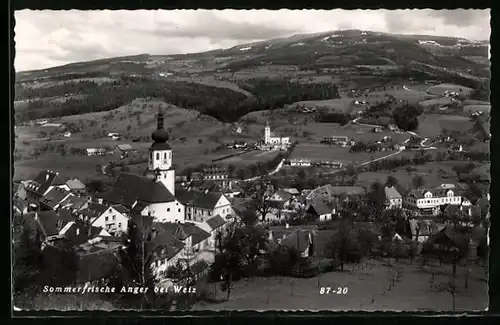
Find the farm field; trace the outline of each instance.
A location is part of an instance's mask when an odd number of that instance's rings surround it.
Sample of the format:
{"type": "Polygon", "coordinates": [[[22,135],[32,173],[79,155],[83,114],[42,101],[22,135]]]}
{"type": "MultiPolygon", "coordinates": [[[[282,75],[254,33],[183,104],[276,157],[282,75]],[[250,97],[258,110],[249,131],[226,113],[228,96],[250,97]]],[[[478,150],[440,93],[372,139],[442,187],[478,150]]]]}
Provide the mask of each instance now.
{"type": "Polygon", "coordinates": [[[419,104],[423,106],[423,107],[427,107],[437,105],[443,105],[441,106],[452,104],[453,102],[454,101],[447,97],[441,97],[439,98],[431,99],[419,102],[419,104]]]}
{"type": "Polygon", "coordinates": [[[260,162],[264,163],[276,157],[279,151],[252,151],[243,154],[225,159],[217,162],[226,165],[232,164],[238,167],[240,167],[244,165],[248,165],[253,163],[260,162]]]}
{"type": "Polygon", "coordinates": [[[329,111],[347,114],[350,114],[354,107],[353,103],[355,99],[346,97],[344,98],[332,99],[326,100],[322,100],[302,101],[296,102],[290,105],[290,109],[295,109],[303,107],[320,109],[321,108],[328,109],[329,111]]]}
{"type": "Polygon", "coordinates": [[[402,87],[398,87],[395,89],[381,90],[368,93],[366,100],[372,102],[375,98],[379,101],[384,101],[386,98],[386,94],[394,97],[398,100],[405,102],[408,102],[408,104],[416,104],[422,101],[435,98],[436,97],[421,90],[413,89],[410,87],[406,87],[406,89],[402,87]]]}
{"type": "Polygon", "coordinates": [[[423,137],[434,137],[439,135],[443,129],[460,131],[465,133],[473,127],[473,122],[467,117],[455,115],[422,114],[418,117],[419,119],[419,126],[416,132],[423,137]]]}
{"type": "Polygon", "coordinates": [[[369,153],[365,152],[355,153],[350,153],[348,147],[343,148],[339,146],[332,146],[316,143],[301,143],[297,144],[289,158],[290,159],[309,159],[313,161],[330,160],[334,160],[342,162],[345,164],[354,163],[362,163],[370,160],[374,158],[385,156],[392,152],[381,152],[369,153]]]}
{"type": "Polygon", "coordinates": [[[490,104],[484,105],[479,105],[475,104],[477,105],[465,105],[463,109],[465,113],[480,112],[486,113],[490,113],[491,109],[491,105],[490,104]]]}
{"type": "Polygon", "coordinates": [[[382,183],[386,181],[388,176],[394,176],[402,186],[407,187],[411,185],[412,179],[415,175],[419,175],[424,178],[426,186],[434,187],[442,183],[454,182],[458,181],[456,174],[452,169],[455,162],[451,161],[446,161],[444,162],[430,162],[424,165],[416,166],[410,166],[416,169],[408,172],[405,167],[399,168],[392,170],[372,172],[364,172],[359,174],[358,177],[357,184],[361,186],[370,186],[373,182],[377,180],[382,183]]]}
{"type": "MultiPolygon", "coordinates": [[[[349,310],[378,311],[423,311],[428,310],[451,311],[453,304],[450,294],[430,287],[429,282],[431,273],[435,273],[435,286],[447,284],[451,274],[451,265],[441,267],[437,264],[421,267],[416,260],[411,264],[408,260],[391,261],[391,265],[379,260],[370,260],[362,268],[358,266],[354,272],[351,265],[343,272],[330,272],[314,278],[304,279],[285,277],[275,277],[244,279],[234,283],[229,301],[218,303],[197,303],[192,310],[285,310],[344,311],[349,310]],[[346,295],[328,294],[320,295],[318,290],[322,287],[330,287],[335,291],[339,288],[347,288],[346,295]],[[393,289],[388,291],[393,276],[399,270],[402,274],[399,282],[395,282],[393,289]]],[[[483,268],[473,265],[471,269],[467,292],[463,289],[465,268],[461,266],[457,267],[457,285],[461,291],[456,297],[456,311],[486,310],[488,304],[488,288],[487,279],[483,268]]],[[[211,284],[206,287],[216,294],[217,298],[223,300],[226,294],[217,288],[218,284],[211,284]]]]}
{"type": "Polygon", "coordinates": [[[470,95],[473,91],[473,90],[474,89],[463,86],[453,84],[443,83],[441,84],[435,85],[428,88],[427,92],[434,95],[440,95],[446,91],[462,93],[466,95],[470,95]]]}

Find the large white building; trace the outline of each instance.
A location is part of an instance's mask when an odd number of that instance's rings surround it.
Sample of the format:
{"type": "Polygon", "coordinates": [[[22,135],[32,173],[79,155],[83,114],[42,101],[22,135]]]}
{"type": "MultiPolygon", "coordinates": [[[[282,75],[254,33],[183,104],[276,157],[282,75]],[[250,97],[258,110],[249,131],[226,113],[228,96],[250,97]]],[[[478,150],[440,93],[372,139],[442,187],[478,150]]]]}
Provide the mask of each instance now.
{"type": "Polygon", "coordinates": [[[405,207],[416,209],[427,210],[427,209],[432,210],[435,214],[439,213],[440,206],[447,205],[470,206],[471,202],[463,196],[463,190],[454,184],[442,184],[436,188],[432,189],[413,190],[404,198],[403,203],[405,207]]]}
{"type": "Polygon", "coordinates": [[[184,205],[175,198],[175,171],[172,164],[172,149],[168,143],[169,137],[163,125],[163,114],[161,111],[158,115],[157,130],[153,132],[152,137],[153,143],[149,149],[149,157],[148,168],[145,174],[145,177],[141,176],[123,173],[120,175],[113,189],[113,191],[104,197],[104,201],[113,204],[120,204],[129,209],[143,215],[149,215],[153,217],[156,222],[184,222],[184,205]]]}
{"type": "Polygon", "coordinates": [[[264,143],[267,145],[284,145],[289,144],[289,137],[281,137],[275,133],[271,132],[271,128],[268,122],[266,122],[266,124],[264,132],[264,143]]]}

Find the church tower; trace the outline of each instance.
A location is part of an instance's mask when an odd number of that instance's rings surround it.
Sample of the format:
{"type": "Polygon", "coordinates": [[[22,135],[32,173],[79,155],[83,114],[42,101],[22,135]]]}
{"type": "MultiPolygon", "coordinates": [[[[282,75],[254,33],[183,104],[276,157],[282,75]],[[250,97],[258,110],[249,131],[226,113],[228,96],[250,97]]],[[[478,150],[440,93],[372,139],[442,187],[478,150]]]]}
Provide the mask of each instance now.
{"type": "Polygon", "coordinates": [[[175,171],[172,166],[172,149],[167,142],[169,139],[169,134],[164,128],[164,121],[163,112],[159,111],[157,119],[157,129],[153,132],[151,137],[153,142],[149,149],[149,157],[147,174],[155,179],[155,181],[160,182],[175,196],[175,171]]]}
{"type": "Polygon", "coordinates": [[[264,142],[265,144],[269,144],[270,143],[271,129],[269,123],[270,122],[266,122],[264,138],[264,142]]]}

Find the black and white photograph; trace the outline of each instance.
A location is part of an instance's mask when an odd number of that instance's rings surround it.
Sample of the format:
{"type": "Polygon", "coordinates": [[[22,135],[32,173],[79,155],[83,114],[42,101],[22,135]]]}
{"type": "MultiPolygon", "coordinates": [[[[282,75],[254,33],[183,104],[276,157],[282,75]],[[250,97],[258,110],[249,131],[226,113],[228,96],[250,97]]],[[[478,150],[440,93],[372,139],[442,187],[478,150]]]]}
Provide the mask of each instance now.
{"type": "Polygon", "coordinates": [[[12,303],[14,311],[187,311],[399,311],[463,312],[488,310],[490,195],[490,10],[231,10],[20,10],[14,12],[15,92],[12,113],[14,136],[12,198],[12,303]]]}

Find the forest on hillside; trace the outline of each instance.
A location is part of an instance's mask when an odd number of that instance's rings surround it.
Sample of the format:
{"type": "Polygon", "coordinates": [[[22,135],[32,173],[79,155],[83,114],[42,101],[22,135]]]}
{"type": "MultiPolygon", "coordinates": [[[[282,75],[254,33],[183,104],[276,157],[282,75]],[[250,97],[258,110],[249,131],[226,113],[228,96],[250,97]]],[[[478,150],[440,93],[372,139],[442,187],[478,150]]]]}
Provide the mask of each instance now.
{"type": "Polygon", "coordinates": [[[48,87],[32,88],[16,85],[16,100],[28,99],[26,107],[21,109],[16,109],[16,119],[21,122],[42,118],[50,118],[94,112],[113,110],[132,101],[137,98],[159,98],[174,105],[188,109],[193,109],[216,118],[225,122],[233,122],[249,112],[262,110],[282,108],[284,105],[303,100],[318,100],[336,98],[340,97],[336,86],[328,83],[320,84],[303,84],[281,79],[253,79],[240,86],[255,95],[249,98],[243,94],[228,89],[208,86],[195,83],[160,81],[145,77],[122,77],[110,83],[97,84],[91,81],[70,82],[48,87]],[[59,98],[65,99],[56,101],[50,99],[59,98]]]}

